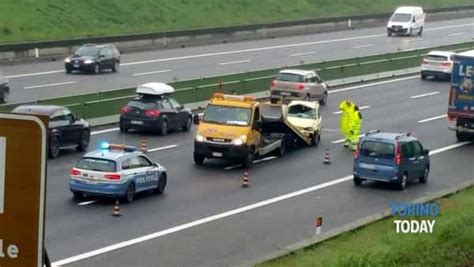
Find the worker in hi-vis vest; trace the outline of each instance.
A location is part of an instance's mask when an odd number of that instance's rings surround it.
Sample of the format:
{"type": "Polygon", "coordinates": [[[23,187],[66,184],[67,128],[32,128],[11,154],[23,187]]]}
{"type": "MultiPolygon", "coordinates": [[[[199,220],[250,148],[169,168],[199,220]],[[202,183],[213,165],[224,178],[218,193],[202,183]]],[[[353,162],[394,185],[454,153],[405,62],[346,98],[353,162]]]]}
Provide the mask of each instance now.
{"type": "Polygon", "coordinates": [[[340,123],[340,130],[344,138],[344,147],[348,147],[350,144],[350,123],[351,115],[353,111],[355,104],[345,99],[341,101],[339,105],[339,109],[342,111],[340,123]]]}
{"type": "Polygon", "coordinates": [[[357,105],[355,105],[353,111],[350,116],[350,127],[349,132],[350,136],[351,150],[354,151],[358,148],[357,147],[359,141],[359,137],[362,121],[362,116],[357,105]]]}

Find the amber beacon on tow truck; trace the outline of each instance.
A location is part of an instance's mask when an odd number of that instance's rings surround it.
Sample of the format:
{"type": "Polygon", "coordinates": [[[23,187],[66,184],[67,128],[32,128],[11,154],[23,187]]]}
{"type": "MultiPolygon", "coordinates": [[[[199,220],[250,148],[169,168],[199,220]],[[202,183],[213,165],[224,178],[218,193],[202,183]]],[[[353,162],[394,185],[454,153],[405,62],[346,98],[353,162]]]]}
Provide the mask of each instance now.
{"type": "Polygon", "coordinates": [[[280,104],[260,103],[250,96],[225,95],[220,93],[215,93],[209,102],[201,119],[196,116],[194,122],[199,124],[195,140],[194,161],[197,165],[202,165],[207,158],[217,158],[237,161],[243,164],[247,168],[251,166],[255,158],[274,153],[281,157],[289,146],[308,145],[317,145],[320,139],[321,119],[317,102],[305,101],[298,101],[298,103],[280,104]],[[292,115],[288,116],[289,110],[292,115]],[[294,119],[288,120],[289,116],[294,119]]]}

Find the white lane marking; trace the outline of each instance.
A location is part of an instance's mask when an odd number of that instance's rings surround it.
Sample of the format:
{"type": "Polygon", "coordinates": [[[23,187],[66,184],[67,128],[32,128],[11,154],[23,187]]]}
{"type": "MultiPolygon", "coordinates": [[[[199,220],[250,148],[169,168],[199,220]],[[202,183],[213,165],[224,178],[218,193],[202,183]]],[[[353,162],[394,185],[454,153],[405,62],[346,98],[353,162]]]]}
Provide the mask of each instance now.
{"type": "Polygon", "coordinates": [[[6,76],[5,77],[10,79],[14,78],[18,78],[32,76],[44,75],[57,73],[64,72],[66,71],[64,70],[52,70],[54,71],[39,72],[33,73],[21,74],[6,76]]]}
{"type": "Polygon", "coordinates": [[[465,32],[460,32],[458,33],[453,33],[447,35],[449,36],[454,36],[465,35],[465,32]]]}
{"type": "Polygon", "coordinates": [[[385,84],[402,81],[409,80],[417,78],[419,79],[419,78],[418,74],[417,76],[412,76],[395,79],[392,79],[384,81],[371,83],[360,85],[349,87],[339,89],[331,90],[328,91],[329,94],[339,93],[342,92],[354,90],[362,88],[380,85],[385,84]]]}
{"type": "Polygon", "coordinates": [[[420,122],[420,124],[436,120],[444,118],[448,117],[447,116],[446,114],[438,116],[437,116],[421,120],[418,121],[419,124],[420,122]]]}
{"type": "MultiPolygon", "coordinates": [[[[279,157],[273,156],[269,156],[271,157],[266,157],[261,159],[255,160],[253,162],[254,164],[267,161],[272,160],[277,158],[279,157]]],[[[230,170],[241,167],[243,165],[241,164],[238,164],[230,166],[224,168],[224,170],[230,170]]]]}
{"type": "Polygon", "coordinates": [[[308,52],[300,53],[290,54],[290,57],[300,56],[311,55],[309,54],[314,54],[317,52],[312,51],[314,52],[308,52]]]}
{"type": "Polygon", "coordinates": [[[60,86],[61,85],[73,84],[78,83],[75,81],[72,81],[68,82],[56,83],[46,84],[30,86],[26,86],[22,88],[24,89],[32,89],[46,87],[60,86]]]}
{"type": "Polygon", "coordinates": [[[340,130],[336,129],[322,128],[322,131],[325,132],[337,132],[340,130]]]}
{"type": "Polygon", "coordinates": [[[413,99],[416,99],[425,97],[439,94],[440,93],[439,91],[435,91],[435,92],[428,93],[419,95],[412,96],[409,98],[413,99]]]}
{"type": "Polygon", "coordinates": [[[218,63],[218,65],[225,65],[238,64],[251,62],[251,60],[239,60],[241,61],[236,61],[226,62],[218,63]]]}
{"type": "Polygon", "coordinates": [[[87,201],[76,204],[79,206],[83,206],[92,204],[97,202],[97,200],[90,200],[92,201],[87,201]]]}
{"type": "Polygon", "coordinates": [[[176,144],[172,144],[174,145],[170,145],[162,147],[155,148],[147,150],[148,153],[153,152],[169,149],[178,147],[178,145],[176,144]]]}
{"type": "MultiPolygon", "coordinates": [[[[143,236],[133,239],[121,242],[74,256],[51,263],[54,266],[60,266],[68,264],[114,251],[161,237],[175,233],[201,225],[215,221],[235,215],[266,206],[289,199],[330,187],[353,179],[352,174],[344,177],[339,178],[320,184],[285,194],[242,207],[227,211],[207,217],[186,223],[170,228],[143,236]]],[[[430,155],[434,155],[460,147],[470,143],[468,142],[462,142],[437,149],[430,152],[430,155]]]]}
{"type": "Polygon", "coordinates": [[[97,135],[110,132],[117,131],[119,130],[118,126],[117,128],[112,128],[103,130],[95,131],[91,132],[91,135],[97,135]]]}
{"type": "Polygon", "coordinates": [[[351,48],[358,49],[370,47],[376,46],[373,44],[365,44],[367,45],[362,45],[354,46],[351,48]]]}
{"type": "MultiPolygon", "coordinates": [[[[360,109],[358,110],[363,110],[371,108],[371,106],[363,106],[358,108],[360,109]]],[[[342,111],[336,111],[331,114],[335,114],[334,115],[342,114],[342,111]]]]}
{"type": "Polygon", "coordinates": [[[132,74],[132,76],[136,76],[149,75],[163,73],[169,72],[172,70],[157,70],[159,71],[155,71],[145,72],[132,74]]]}
{"type": "MultiPolygon", "coordinates": [[[[340,139],[338,140],[333,141],[330,143],[335,144],[342,143],[346,140],[344,139],[340,139]]],[[[366,134],[360,134],[359,137],[361,137],[365,135],[366,134]]]]}
{"type": "Polygon", "coordinates": [[[439,27],[431,28],[424,30],[425,32],[428,31],[443,30],[441,29],[455,28],[469,26],[473,26],[474,24],[474,23],[469,23],[465,24],[460,24],[447,26],[443,26],[439,27]]]}

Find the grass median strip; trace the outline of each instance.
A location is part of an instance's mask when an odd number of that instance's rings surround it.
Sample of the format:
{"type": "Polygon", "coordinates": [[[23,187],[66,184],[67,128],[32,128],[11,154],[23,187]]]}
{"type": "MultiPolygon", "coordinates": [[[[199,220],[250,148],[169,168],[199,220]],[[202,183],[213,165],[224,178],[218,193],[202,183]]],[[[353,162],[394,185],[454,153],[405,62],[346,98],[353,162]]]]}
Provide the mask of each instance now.
{"type": "Polygon", "coordinates": [[[395,229],[394,218],[390,217],[349,232],[344,233],[331,239],[291,253],[285,256],[257,265],[259,267],[270,267],[297,266],[302,267],[333,266],[337,267],[362,266],[441,266],[445,267],[470,266],[474,265],[474,208],[474,186],[459,193],[434,201],[440,205],[441,212],[439,216],[430,218],[436,220],[433,234],[408,234],[396,233],[395,229]]]}
{"type": "MultiPolygon", "coordinates": [[[[287,67],[306,69],[317,69],[320,76],[323,80],[332,80],[401,69],[419,66],[422,55],[433,49],[440,50],[466,50],[474,47],[474,42],[467,42],[458,44],[401,52],[390,53],[358,58],[354,58],[320,62],[287,67]]],[[[244,73],[182,81],[177,81],[169,83],[177,90],[176,95],[177,100],[184,104],[207,100],[216,91],[220,89],[227,93],[248,94],[269,90],[270,81],[280,68],[276,68],[244,73]]],[[[94,93],[52,99],[38,100],[38,103],[69,106],[75,113],[85,118],[95,118],[118,114],[121,107],[135,96],[135,88],[125,88],[121,89],[98,91],[94,93]]],[[[9,111],[16,105],[1,105],[0,111],[9,111]]]]}

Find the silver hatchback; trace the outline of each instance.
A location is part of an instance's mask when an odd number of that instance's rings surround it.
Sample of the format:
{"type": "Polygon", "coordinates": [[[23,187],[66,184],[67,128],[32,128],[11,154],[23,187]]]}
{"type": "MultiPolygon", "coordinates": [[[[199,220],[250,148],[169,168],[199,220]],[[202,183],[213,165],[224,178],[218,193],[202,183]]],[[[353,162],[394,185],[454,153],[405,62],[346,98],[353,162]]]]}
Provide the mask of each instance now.
{"type": "Polygon", "coordinates": [[[301,99],[309,101],[312,100],[318,101],[322,105],[326,105],[328,93],[327,90],[327,85],[319,77],[315,71],[291,69],[286,69],[280,71],[276,77],[271,83],[270,93],[271,102],[275,103],[282,99],[289,100],[301,99]]]}

